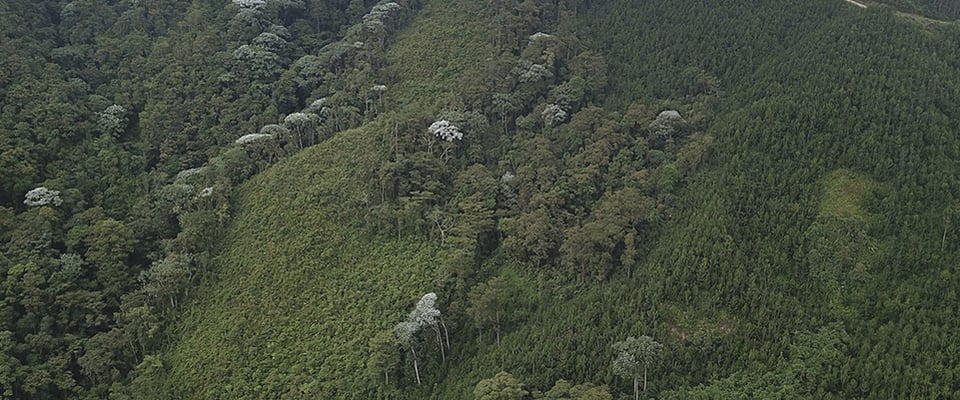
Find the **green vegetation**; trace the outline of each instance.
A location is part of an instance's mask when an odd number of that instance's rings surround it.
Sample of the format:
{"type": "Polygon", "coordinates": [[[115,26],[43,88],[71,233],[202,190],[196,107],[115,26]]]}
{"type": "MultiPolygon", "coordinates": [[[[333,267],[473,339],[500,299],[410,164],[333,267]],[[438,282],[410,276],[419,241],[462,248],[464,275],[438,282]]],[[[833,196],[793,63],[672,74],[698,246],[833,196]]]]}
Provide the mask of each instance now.
{"type": "Polygon", "coordinates": [[[201,289],[181,329],[186,332],[169,358],[170,372],[165,390],[174,398],[270,398],[288,396],[311,398],[362,398],[360,394],[349,395],[358,387],[375,387],[383,374],[368,375],[364,367],[369,356],[367,342],[377,332],[390,329],[420,293],[427,292],[437,260],[433,245],[411,241],[380,240],[373,242],[342,227],[353,218],[351,200],[361,201],[360,178],[371,168],[368,154],[330,149],[369,149],[375,130],[362,129],[342,132],[327,144],[306,151],[251,180],[237,195],[237,214],[224,240],[226,250],[213,260],[219,266],[216,277],[201,289]]]}
{"type": "Polygon", "coordinates": [[[876,184],[867,177],[852,172],[848,170],[836,170],[827,175],[824,179],[824,194],[820,204],[819,215],[824,216],[834,216],[840,218],[854,218],[865,219],[867,215],[867,200],[873,191],[877,189],[876,184]]]}
{"type": "MultiPolygon", "coordinates": [[[[701,1],[455,0],[340,1],[124,2],[50,1],[0,3],[0,211],[0,398],[408,399],[819,398],[951,398],[959,395],[957,286],[960,275],[960,136],[960,27],[956,24],[919,25],[888,7],[856,8],[837,0],[707,4],[701,1]]],[[[899,10],[945,20],[957,17],[947,1],[894,3],[899,10]]]]}
{"type": "Polygon", "coordinates": [[[918,14],[940,20],[946,20],[951,21],[960,20],[960,4],[954,1],[944,0],[877,0],[877,2],[887,4],[903,11],[913,14],[918,14]]]}

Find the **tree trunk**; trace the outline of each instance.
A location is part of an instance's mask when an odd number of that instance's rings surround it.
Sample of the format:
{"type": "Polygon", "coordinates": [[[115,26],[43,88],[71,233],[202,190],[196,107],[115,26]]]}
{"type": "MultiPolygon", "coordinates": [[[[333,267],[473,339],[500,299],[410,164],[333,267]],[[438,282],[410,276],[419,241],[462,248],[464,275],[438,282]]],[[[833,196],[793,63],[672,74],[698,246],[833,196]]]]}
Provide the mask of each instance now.
{"type": "Polygon", "coordinates": [[[421,385],[421,381],[419,373],[418,364],[416,358],[414,360],[414,365],[417,383],[419,387],[421,385]]]}
{"type": "Polygon", "coordinates": [[[416,353],[412,346],[411,347],[411,351],[413,355],[413,359],[415,371],[416,378],[418,386],[421,385],[421,380],[420,378],[416,353]]]}
{"type": "Polygon", "coordinates": [[[633,384],[635,393],[635,400],[639,400],[639,386],[638,377],[636,376],[634,376],[633,384]]]}
{"type": "Polygon", "coordinates": [[[447,328],[445,324],[441,318],[440,323],[444,331],[444,334],[447,348],[449,349],[450,348],[449,333],[447,328]]]}
{"type": "Polygon", "coordinates": [[[647,369],[645,365],[644,369],[643,382],[643,389],[644,393],[646,392],[647,382],[647,369]]]}
{"type": "Polygon", "coordinates": [[[495,330],[496,336],[496,342],[499,347],[500,343],[500,313],[498,309],[496,312],[495,330]]]}
{"type": "Polygon", "coordinates": [[[389,386],[389,372],[386,371],[384,372],[385,376],[385,385],[389,386]]]}
{"type": "Polygon", "coordinates": [[[437,336],[438,345],[440,346],[442,360],[445,361],[445,352],[441,334],[440,329],[439,327],[436,327],[435,332],[437,336]]]}
{"type": "Polygon", "coordinates": [[[940,249],[941,253],[944,251],[945,245],[945,240],[947,235],[948,227],[948,219],[944,218],[944,228],[941,243],[940,249]]]}

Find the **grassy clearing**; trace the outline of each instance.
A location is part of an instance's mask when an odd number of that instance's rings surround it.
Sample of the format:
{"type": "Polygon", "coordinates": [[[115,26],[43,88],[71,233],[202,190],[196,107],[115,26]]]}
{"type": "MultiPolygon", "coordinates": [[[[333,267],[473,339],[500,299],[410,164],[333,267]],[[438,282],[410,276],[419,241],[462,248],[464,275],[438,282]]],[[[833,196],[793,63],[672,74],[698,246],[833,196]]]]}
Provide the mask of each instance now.
{"type": "Polygon", "coordinates": [[[853,218],[866,219],[868,214],[864,207],[865,197],[877,188],[877,184],[869,178],[846,169],[840,169],[832,172],[823,179],[824,194],[820,204],[820,215],[844,218],[853,218]]]}

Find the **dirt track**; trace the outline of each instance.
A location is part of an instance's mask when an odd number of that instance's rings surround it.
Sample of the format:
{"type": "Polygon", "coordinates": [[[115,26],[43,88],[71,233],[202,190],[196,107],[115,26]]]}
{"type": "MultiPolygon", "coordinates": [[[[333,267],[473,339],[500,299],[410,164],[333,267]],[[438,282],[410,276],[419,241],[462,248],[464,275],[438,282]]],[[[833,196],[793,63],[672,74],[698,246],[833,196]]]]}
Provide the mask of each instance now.
{"type": "Polygon", "coordinates": [[[847,2],[855,5],[861,8],[867,8],[867,5],[864,4],[854,0],[844,0],[847,2]]]}

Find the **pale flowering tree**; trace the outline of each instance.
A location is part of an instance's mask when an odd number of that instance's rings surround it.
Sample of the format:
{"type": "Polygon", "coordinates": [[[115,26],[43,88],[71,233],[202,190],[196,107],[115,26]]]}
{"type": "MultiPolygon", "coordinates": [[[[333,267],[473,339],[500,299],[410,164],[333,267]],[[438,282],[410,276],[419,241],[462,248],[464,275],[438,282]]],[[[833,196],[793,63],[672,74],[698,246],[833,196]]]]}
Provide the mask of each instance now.
{"type": "Polygon", "coordinates": [[[615,374],[627,379],[632,379],[635,393],[635,399],[639,400],[639,395],[641,387],[640,380],[642,371],[642,390],[645,392],[647,384],[647,369],[661,355],[664,346],[648,336],[645,335],[638,338],[632,336],[623,341],[617,342],[612,346],[617,355],[613,362],[613,369],[615,374]]]}
{"type": "Polygon", "coordinates": [[[269,32],[263,32],[252,40],[253,45],[260,47],[260,48],[275,52],[279,52],[285,48],[287,44],[286,40],[277,34],[269,32]]]}
{"type": "Polygon", "coordinates": [[[664,139],[669,143],[687,127],[687,123],[678,111],[672,110],[665,110],[658,114],[656,118],[650,125],[650,132],[655,138],[664,139]]]}
{"type": "Polygon", "coordinates": [[[551,127],[558,125],[562,123],[566,120],[567,116],[567,112],[563,110],[562,106],[555,104],[551,104],[546,106],[541,115],[546,126],[551,127]]]}
{"type": "Polygon", "coordinates": [[[458,140],[462,140],[463,134],[459,127],[448,120],[442,119],[432,123],[428,128],[428,133],[433,137],[427,139],[427,151],[433,153],[433,146],[437,138],[443,140],[441,159],[446,159],[450,151],[453,147],[453,141],[458,140]]]}
{"type": "Polygon", "coordinates": [[[387,89],[386,85],[379,84],[371,87],[369,92],[374,96],[376,96],[379,106],[377,111],[383,111],[383,94],[387,89]]]}
{"type": "Polygon", "coordinates": [[[233,52],[233,58],[244,65],[253,75],[253,77],[258,79],[269,80],[281,73],[283,69],[281,57],[276,53],[258,45],[243,44],[233,52]]]}
{"type": "Polygon", "coordinates": [[[431,292],[424,295],[417,303],[409,315],[407,321],[398,323],[394,328],[394,332],[401,345],[409,349],[413,355],[413,359],[418,385],[422,384],[421,383],[418,366],[418,357],[416,352],[417,336],[425,327],[430,327],[436,335],[438,344],[440,346],[442,358],[445,360],[445,356],[444,343],[441,334],[441,328],[446,338],[446,347],[449,348],[449,337],[446,327],[441,318],[441,313],[436,306],[437,295],[431,292]]]}
{"type": "Polygon", "coordinates": [[[448,142],[451,142],[455,140],[462,140],[463,136],[462,132],[458,127],[447,120],[437,120],[428,127],[428,131],[436,137],[448,142]]]}
{"type": "Polygon", "coordinates": [[[126,127],[126,109],[120,105],[114,104],[109,106],[102,112],[96,113],[97,117],[97,127],[102,133],[111,135],[117,137],[122,134],[126,127]]]}
{"type": "Polygon", "coordinates": [[[327,108],[326,106],[327,102],[327,98],[323,97],[313,101],[304,111],[305,112],[316,114],[322,117],[324,112],[326,112],[327,108]]]}
{"type": "Polygon", "coordinates": [[[388,2],[375,5],[368,14],[364,15],[362,19],[365,22],[372,20],[377,20],[381,21],[390,16],[394,13],[400,10],[402,6],[395,2],[388,2]]]}
{"type": "Polygon", "coordinates": [[[370,12],[363,16],[361,25],[362,31],[368,34],[368,37],[363,40],[375,39],[380,48],[383,46],[388,27],[399,13],[402,8],[401,5],[395,2],[386,2],[375,5],[370,12]]]}
{"type": "Polygon", "coordinates": [[[296,135],[298,139],[298,145],[300,149],[313,144],[315,140],[316,127],[322,122],[321,118],[317,115],[312,113],[296,112],[288,115],[284,118],[283,126],[296,135]]]}
{"type": "Polygon", "coordinates": [[[55,190],[51,190],[41,186],[26,192],[24,204],[31,207],[38,206],[44,206],[48,205],[57,206],[61,205],[62,201],[60,197],[60,192],[55,190]]]}
{"type": "Polygon", "coordinates": [[[205,167],[195,167],[197,168],[192,168],[178,172],[174,180],[176,182],[181,182],[201,173],[205,171],[205,167]]]}
{"type": "Polygon", "coordinates": [[[517,76],[518,81],[521,83],[533,83],[542,81],[553,77],[553,73],[547,69],[544,65],[532,63],[522,59],[513,70],[513,74],[517,76]]]}
{"type": "Polygon", "coordinates": [[[442,358],[445,360],[444,342],[441,333],[446,334],[446,347],[449,347],[449,336],[446,327],[441,318],[441,313],[435,304],[437,299],[437,295],[431,292],[426,294],[419,300],[414,309],[409,316],[409,320],[423,327],[429,327],[434,330],[437,338],[438,345],[440,346],[442,358]]]}
{"type": "Polygon", "coordinates": [[[260,133],[252,133],[254,134],[249,134],[241,136],[240,138],[236,139],[235,143],[243,145],[274,137],[270,134],[260,133]]]}
{"type": "Polygon", "coordinates": [[[421,381],[418,365],[418,356],[416,351],[417,335],[421,328],[417,323],[409,321],[405,321],[397,324],[394,329],[394,333],[401,345],[409,350],[412,354],[417,384],[420,385],[421,381]]]}
{"type": "Polygon", "coordinates": [[[541,39],[545,39],[553,37],[554,36],[543,32],[538,32],[534,34],[529,36],[530,41],[536,41],[541,39]]]}
{"type": "Polygon", "coordinates": [[[278,139],[284,139],[289,135],[290,131],[285,127],[281,125],[277,124],[267,124],[260,128],[259,134],[268,135],[272,136],[278,139]]]}
{"type": "Polygon", "coordinates": [[[265,0],[232,0],[232,4],[236,5],[242,9],[256,9],[261,8],[266,5],[267,1],[265,0]]]}

